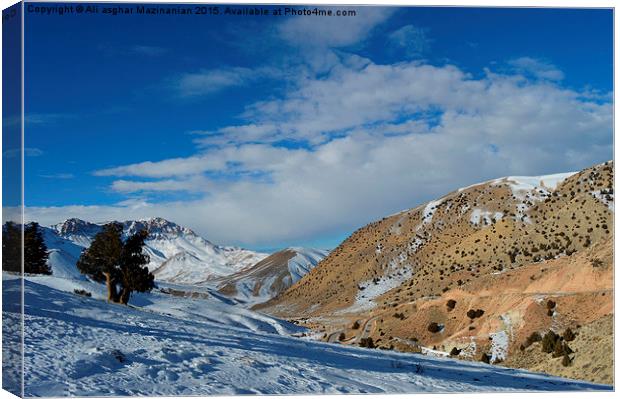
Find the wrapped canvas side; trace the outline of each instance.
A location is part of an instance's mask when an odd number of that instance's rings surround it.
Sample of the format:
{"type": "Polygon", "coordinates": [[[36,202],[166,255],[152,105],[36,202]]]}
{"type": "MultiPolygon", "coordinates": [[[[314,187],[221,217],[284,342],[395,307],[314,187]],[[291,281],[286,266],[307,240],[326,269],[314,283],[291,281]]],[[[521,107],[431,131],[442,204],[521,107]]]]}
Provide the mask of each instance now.
{"type": "Polygon", "coordinates": [[[2,220],[3,224],[2,237],[2,266],[3,270],[2,289],[2,388],[18,396],[23,396],[23,271],[23,181],[22,174],[24,157],[23,138],[22,65],[22,2],[3,10],[3,88],[2,95],[3,103],[2,126],[2,220]]]}

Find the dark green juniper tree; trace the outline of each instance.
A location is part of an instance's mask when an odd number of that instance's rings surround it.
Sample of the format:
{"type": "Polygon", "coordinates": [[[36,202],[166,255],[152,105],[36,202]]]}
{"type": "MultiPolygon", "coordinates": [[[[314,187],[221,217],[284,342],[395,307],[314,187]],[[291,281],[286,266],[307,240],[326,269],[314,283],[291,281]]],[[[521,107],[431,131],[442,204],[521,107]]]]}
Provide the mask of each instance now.
{"type": "Polygon", "coordinates": [[[33,222],[25,226],[24,233],[24,268],[26,273],[42,274],[51,275],[52,271],[47,262],[49,256],[47,247],[44,241],[43,235],[38,223],[33,222]]]}
{"type": "Polygon", "coordinates": [[[11,222],[7,222],[3,225],[2,232],[2,270],[13,272],[21,272],[21,245],[22,247],[20,225],[11,222]]]}
{"type": "MultiPolygon", "coordinates": [[[[33,222],[24,226],[24,272],[34,274],[53,274],[50,268],[47,264],[48,256],[48,250],[45,243],[41,229],[37,223],[33,222]]],[[[18,272],[22,272],[21,256],[22,258],[22,245],[21,226],[12,222],[8,222],[3,225],[2,234],[2,252],[3,256],[2,269],[6,271],[18,272]]]]}
{"type": "Polygon", "coordinates": [[[149,261],[149,257],[142,252],[144,242],[148,235],[145,230],[138,232],[131,236],[123,243],[122,238],[122,226],[118,223],[111,223],[104,226],[103,230],[96,235],[90,247],[83,251],[77,263],[78,270],[98,282],[105,282],[108,289],[108,301],[127,305],[132,291],[149,292],[154,286],[154,277],[145,266],[149,261]]]}
{"type": "Polygon", "coordinates": [[[79,271],[94,280],[101,283],[105,282],[108,289],[108,301],[118,302],[117,285],[119,261],[123,245],[121,238],[122,226],[117,223],[111,223],[104,226],[102,230],[94,238],[89,248],[83,251],[76,265],[79,271]]]}
{"type": "Polygon", "coordinates": [[[120,258],[120,279],[122,286],[120,294],[120,303],[127,305],[132,291],[143,292],[149,292],[154,286],[154,277],[145,265],[149,262],[149,256],[142,251],[143,246],[148,234],[144,229],[129,237],[124,244],[120,258]]]}

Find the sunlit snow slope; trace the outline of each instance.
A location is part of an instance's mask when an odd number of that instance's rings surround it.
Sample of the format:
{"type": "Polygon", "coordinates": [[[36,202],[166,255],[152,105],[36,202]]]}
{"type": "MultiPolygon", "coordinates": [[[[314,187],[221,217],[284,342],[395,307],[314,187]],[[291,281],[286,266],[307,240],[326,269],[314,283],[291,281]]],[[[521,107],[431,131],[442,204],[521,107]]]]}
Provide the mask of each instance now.
{"type": "Polygon", "coordinates": [[[243,269],[229,276],[225,276],[215,280],[221,292],[248,305],[264,302],[276,296],[298,281],[328,255],[329,251],[309,248],[292,247],[274,253],[252,266],[243,269]]]}
{"type": "MultiPolygon", "coordinates": [[[[214,298],[202,299],[181,298],[156,293],[134,297],[137,307],[109,304],[96,297],[103,294],[96,290],[92,299],[65,292],[73,288],[74,281],[48,277],[32,277],[25,281],[25,396],[200,395],[214,394],[345,393],[447,392],[525,390],[556,391],[610,389],[610,387],[574,381],[495,366],[385,351],[348,347],[297,338],[288,335],[302,330],[292,325],[227,305],[214,298]]],[[[3,278],[4,321],[6,333],[18,333],[20,302],[12,300],[20,295],[20,280],[4,273],[3,278]]],[[[7,353],[6,360],[17,354],[7,353]]]]}

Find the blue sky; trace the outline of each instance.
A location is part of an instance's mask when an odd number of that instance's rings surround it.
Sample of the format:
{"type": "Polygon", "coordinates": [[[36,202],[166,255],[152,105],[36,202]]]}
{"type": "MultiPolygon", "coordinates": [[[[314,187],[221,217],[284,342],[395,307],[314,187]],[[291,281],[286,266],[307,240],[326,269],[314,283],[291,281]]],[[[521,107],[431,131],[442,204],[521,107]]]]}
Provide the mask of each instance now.
{"type": "Polygon", "coordinates": [[[280,17],[188,16],[26,15],[26,147],[30,152],[26,164],[26,201],[29,217],[47,225],[74,216],[96,221],[162,216],[192,228],[215,242],[270,249],[291,245],[334,246],[347,235],[368,222],[441,195],[457,187],[504,175],[552,173],[583,168],[612,158],[612,12],[608,10],[464,8],[387,8],[346,6],[357,11],[356,17],[280,17]]]}

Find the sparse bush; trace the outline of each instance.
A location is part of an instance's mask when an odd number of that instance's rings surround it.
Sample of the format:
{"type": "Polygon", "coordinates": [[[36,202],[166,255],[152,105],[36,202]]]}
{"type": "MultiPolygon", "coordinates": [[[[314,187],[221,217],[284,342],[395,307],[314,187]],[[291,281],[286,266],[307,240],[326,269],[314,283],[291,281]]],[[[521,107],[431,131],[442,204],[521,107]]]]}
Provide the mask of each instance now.
{"type": "Polygon", "coordinates": [[[89,292],[83,289],[74,289],[74,292],[75,294],[87,297],[92,297],[92,294],[89,292]]]}
{"type": "Polygon", "coordinates": [[[452,299],[449,299],[446,304],[448,311],[450,311],[454,309],[456,304],[456,301],[452,299]]]}
{"type": "Polygon", "coordinates": [[[431,322],[428,326],[427,328],[429,332],[434,333],[436,333],[440,331],[441,329],[438,323],[434,322],[431,322]]]}
{"type": "Polygon", "coordinates": [[[571,354],[573,351],[563,340],[559,339],[556,342],[554,350],[552,356],[554,358],[561,357],[565,355],[571,354]]]}
{"type": "Polygon", "coordinates": [[[574,340],[576,336],[574,332],[569,328],[567,328],[564,332],[562,336],[565,341],[569,342],[574,340]]]}
{"type": "Polygon", "coordinates": [[[484,310],[480,309],[475,309],[477,310],[471,309],[469,311],[468,309],[467,316],[472,320],[480,317],[484,314],[484,310]]]}
{"type": "Polygon", "coordinates": [[[115,349],[113,350],[112,350],[110,354],[119,362],[122,363],[124,363],[126,359],[126,356],[119,350],[115,349]]]}
{"type": "Polygon", "coordinates": [[[461,352],[461,350],[456,348],[457,347],[453,347],[451,351],[450,352],[450,356],[458,356],[461,352]]]}
{"type": "Polygon", "coordinates": [[[343,332],[341,332],[338,339],[340,340],[338,341],[344,341],[346,337],[345,333],[343,332]]]}
{"type": "Polygon", "coordinates": [[[554,314],[554,310],[552,309],[548,309],[547,311],[547,315],[550,317],[552,317],[554,314]]]}
{"type": "Polygon", "coordinates": [[[404,314],[404,313],[400,312],[402,313],[394,313],[393,316],[395,318],[399,318],[397,319],[404,320],[406,318],[404,314]]]}
{"type": "Polygon", "coordinates": [[[490,363],[491,357],[486,353],[482,353],[480,359],[480,361],[488,364],[490,363]]]}
{"type": "Polygon", "coordinates": [[[370,349],[375,348],[375,345],[371,336],[367,338],[361,338],[360,341],[359,346],[361,347],[372,348],[370,349]]]}
{"type": "Polygon", "coordinates": [[[360,325],[358,321],[357,320],[353,323],[352,328],[352,329],[357,330],[355,329],[359,329],[360,325]]]}
{"type": "Polygon", "coordinates": [[[537,332],[535,331],[527,337],[525,342],[524,345],[525,348],[529,347],[532,343],[536,342],[540,342],[542,339],[541,335],[537,332]]]}
{"type": "Polygon", "coordinates": [[[572,363],[572,362],[568,354],[564,354],[561,362],[562,366],[567,367],[571,365],[572,363]]]}
{"type": "Polygon", "coordinates": [[[592,266],[596,268],[597,267],[602,267],[603,265],[603,261],[597,258],[595,258],[591,260],[591,262],[592,266]]]}
{"type": "Polygon", "coordinates": [[[540,342],[542,339],[542,337],[539,332],[535,331],[528,337],[531,342],[540,342]]]}
{"type": "Polygon", "coordinates": [[[552,300],[548,300],[547,303],[547,309],[554,309],[556,306],[556,302],[555,302],[552,300]]]}
{"type": "Polygon", "coordinates": [[[545,353],[550,353],[554,351],[556,344],[560,337],[554,332],[550,329],[545,335],[542,340],[542,351],[545,353]]]}

